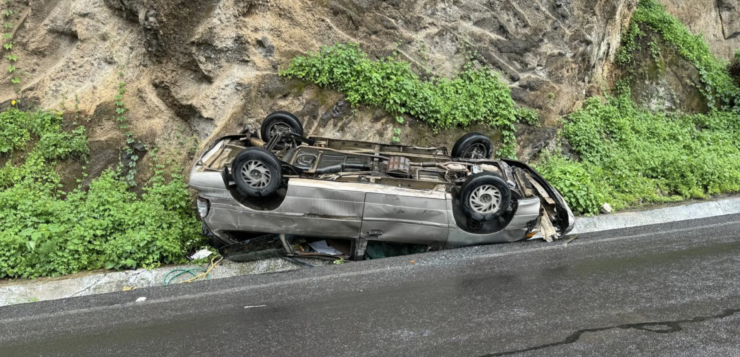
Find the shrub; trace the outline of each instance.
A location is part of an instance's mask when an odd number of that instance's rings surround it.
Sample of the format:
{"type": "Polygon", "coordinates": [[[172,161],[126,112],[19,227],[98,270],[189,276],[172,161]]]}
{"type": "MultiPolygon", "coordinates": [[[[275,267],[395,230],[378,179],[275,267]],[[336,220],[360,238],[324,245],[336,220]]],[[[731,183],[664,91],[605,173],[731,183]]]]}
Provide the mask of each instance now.
{"type": "Polygon", "coordinates": [[[513,102],[508,85],[500,79],[499,75],[487,68],[476,68],[470,63],[453,79],[433,77],[429,80],[421,80],[412,70],[409,63],[390,57],[378,61],[372,60],[355,44],[338,44],[331,47],[323,47],[318,53],[294,58],[288,68],[281,71],[281,75],[306,80],[323,87],[327,87],[342,91],[353,106],[360,103],[381,107],[394,116],[407,114],[429,123],[436,129],[444,129],[459,125],[464,126],[479,122],[488,124],[503,131],[503,145],[498,156],[514,157],[516,140],[514,134],[518,115],[529,122],[537,120],[532,112],[518,110],[513,102]]]}
{"type": "Polygon", "coordinates": [[[618,63],[627,67],[634,59],[632,55],[638,47],[638,39],[645,35],[642,29],[649,29],[658,33],[668,43],[674,46],[681,56],[692,63],[698,69],[704,86],[701,90],[711,108],[724,111],[732,110],[740,114],[740,88],[728,72],[726,64],[716,58],[711,52],[706,42],[700,35],[694,35],[677,19],[666,12],[664,7],[655,0],[640,0],[627,33],[623,37],[623,43],[617,58],[618,63]]]}
{"type": "Polygon", "coordinates": [[[616,209],[649,203],[675,201],[690,198],[702,198],[714,194],[740,192],[740,121],[735,113],[716,112],[695,115],[654,113],[637,107],[631,102],[629,91],[618,97],[589,99],[582,109],[570,115],[562,133],[582,159],[579,163],[561,159],[547,159],[542,167],[543,175],[559,189],[569,187],[563,194],[578,213],[594,213],[597,207],[590,198],[600,199],[613,205],[616,209]],[[576,185],[573,181],[582,183],[587,199],[569,194],[576,185]],[[591,183],[598,183],[598,189],[592,188],[591,183]],[[584,178],[584,171],[590,179],[584,178]]]}
{"type": "Polygon", "coordinates": [[[36,146],[37,152],[43,157],[48,160],[65,159],[74,156],[86,156],[89,152],[87,145],[86,138],[85,128],[81,126],[69,133],[64,132],[50,133],[43,135],[36,146]]]}
{"type": "MultiPolygon", "coordinates": [[[[670,114],[639,109],[631,100],[629,87],[624,80],[617,83],[615,97],[589,99],[581,109],[569,115],[562,132],[580,158],[579,162],[565,159],[559,153],[545,158],[540,166],[544,176],[560,189],[575,212],[589,214],[598,212],[598,203],[607,202],[617,209],[651,203],[683,200],[689,198],[703,198],[715,194],[740,192],[740,89],[730,74],[740,72],[740,65],[733,64],[729,67],[712,55],[707,44],[700,36],[696,36],[654,0],[641,0],[625,35],[616,61],[627,69],[637,60],[633,55],[646,41],[639,41],[650,31],[658,34],[698,69],[704,86],[701,90],[712,110],[707,114],[670,114]]],[[[656,47],[651,39],[648,49],[655,56],[656,47]]],[[[737,55],[734,63],[740,62],[737,55]]]]}
{"type": "Polygon", "coordinates": [[[28,154],[24,163],[18,167],[8,163],[0,169],[0,227],[0,278],[53,276],[93,269],[124,269],[182,262],[187,251],[201,243],[198,223],[190,206],[189,194],[181,176],[175,174],[167,181],[164,171],[158,170],[144,189],[145,193],[140,197],[129,190],[129,186],[116,172],[109,170],[93,181],[87,191],[78,188],[68,194],[60,190],[60,176],[52,169],[56,160],[84,156],[87,152],[86,138],[83,127],[70,132],[61,131],[59,115],[47,112],[28,113],[16,110],[0,113],[0,119],[14,123],[21,129],[38,136],[38,142],[28,154]]]}
{"type": "Polygon", "coordinates": [[[728,70],[731,76],[734,80],[736,84],[736,85],[740,86],[740,51],[737,51],[735,54],[733,59],[728,68],[728,70]]]}
{"type": "Polygon", "coordinates": [[[22,113],[14,109],[12,109],[5,112],[0,113],[0,154],[10,152],[22,148],[30,139],[30,133],[27,127],[28,118],[30,115],[26,113],[22,113]]]}
{"type": "Polygon", "coordinates": [[[576,214],[583,214],[590,215],[597,214],[604,199],[603,194],[595,183],[589,171],[585,169],[584,165],[566,158],[560,155],[547,155],[536,169],[550,182],[553,184],[576,214]]]}

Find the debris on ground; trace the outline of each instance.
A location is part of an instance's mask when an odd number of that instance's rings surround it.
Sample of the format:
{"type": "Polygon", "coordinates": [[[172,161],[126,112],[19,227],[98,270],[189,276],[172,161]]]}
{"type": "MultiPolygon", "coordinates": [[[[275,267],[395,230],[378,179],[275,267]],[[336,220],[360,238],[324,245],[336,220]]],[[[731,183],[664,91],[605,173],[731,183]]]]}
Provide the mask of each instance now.
{"type": "Polygon", "coordinates": [[[188,283],[196,281],[206,280],[210,279],[210,275],[213,270],[219,265],[223,258],[218,256],[212,258],[211,262],[207,268],[191,268],[175,269],[169,272],[164,278],[162,284],[163,286],[169,285],[179,277],[187,274],[192,277],[180,283],[188,283]]]}
{"type": "Polygon", "coordinates": [[[326,240],[321,240],[319,241],[309,242],[308,245],[314,250],[318,253],[322,254],[333,255],[340,255],[343,253],[331,246],[329,246],[326,240]]]}
{"type": "Polygon", "coordinates": [[[214,253],[209,250],[204,248],[195,252],[190,255],[187,256],[187,259],[192,261],[193,260],[205,259],[214,253]]]}
{"type": "Polygon", "coordinates": [[[549,213],[544,209],[540,223],[540,229],[539,231],[546,242],[553,242],[554,239],[557,239],[557,232],[555,228],[552,223],[549,213]]]}
{"type": "Polygon", "coordinates": [[[574,235],[565,242],[566,245],[579,238],[581,236],[579,235],[574,235]]]}

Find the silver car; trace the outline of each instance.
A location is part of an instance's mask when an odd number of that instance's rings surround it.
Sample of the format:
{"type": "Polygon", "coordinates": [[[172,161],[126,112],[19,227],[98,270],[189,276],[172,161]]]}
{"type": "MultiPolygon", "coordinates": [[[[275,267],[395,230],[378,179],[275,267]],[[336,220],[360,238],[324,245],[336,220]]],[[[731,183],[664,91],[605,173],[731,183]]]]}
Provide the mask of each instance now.
{"type": "Polygon", "coordinates": [[[492,141],[484,135],[476,133],[466,134],[454,145],[450,153],[446,147],[417,147],[303,136],[302,124],[292,113],[274,112],[264,120],[259,133],[248,131],[218,139],[192,167],[189,185],[200,193],[197,201],[204,232],[212,245],[220,249],[238,248],[242,251],[258,251],[277,247],[290,256],[324,256],[364,259],[368,242],[402,243],[441,249],[517,241],[532,238],[556,239],[570,231],[574,223],[573,214],[559,193],[528,165],[514,160],[491,160],[492,141]],[[325,244],[313,244],[322,240],[329,240],[330,250],[321,249],[325,244]]]}

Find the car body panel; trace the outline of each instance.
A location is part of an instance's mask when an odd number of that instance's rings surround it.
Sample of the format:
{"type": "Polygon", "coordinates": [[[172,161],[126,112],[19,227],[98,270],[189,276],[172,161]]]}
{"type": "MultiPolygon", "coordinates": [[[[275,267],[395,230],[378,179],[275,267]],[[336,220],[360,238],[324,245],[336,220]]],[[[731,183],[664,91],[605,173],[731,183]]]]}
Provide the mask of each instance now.
{"type": "MultiPolygon", "coordinates": [[[[460,228],[452,214],[450,215],[448,239],[445,247],[450,249],[474,245],[516,242],[524,239],[526,235],[531,229],[532,222],[537,220],[540,216],[540,209],[541,207],[539,198],[518,199],[517,211],[512,219],[504,229],[497,232],[485,234],[479,234],[468,232],[460,228]]],[[[448,198],[448,212],[453,213],[453,202],[451,194],[448,198]]]]}
{"type": "Polygon", "coordinates": [[[405,243],[437,245],[444,245],[449,232],[446,205],[446,196],[444,192],[432,191],[425,197],[417,197],[396,193],[391,190],[387,192],[366,194],[362,228],[362,237],[372,239],[405,243]]]}
{"type": "MultiPolygon", "coordinates": [[[[236,231],[314,235],[318,232],[329,237],[358,237],[360,233],[365,192],[357,190],[344,190],[317,185],[313,180],[293,179],[289,184],[286,197],[280,206],[274,210],[257,210],[246,206],[234,199],[231,192],[223,188],[219,191],[214,189],[201,191],[201,196],[210,200],[211,204],[210,212],[203,220],[216,237],[227,231],[236,231]]],[[[209,175],[209,184],[197,180],[198,187],[211,187],[219,184],[223,187],[224,185],[220,175],[209,175]]]]}

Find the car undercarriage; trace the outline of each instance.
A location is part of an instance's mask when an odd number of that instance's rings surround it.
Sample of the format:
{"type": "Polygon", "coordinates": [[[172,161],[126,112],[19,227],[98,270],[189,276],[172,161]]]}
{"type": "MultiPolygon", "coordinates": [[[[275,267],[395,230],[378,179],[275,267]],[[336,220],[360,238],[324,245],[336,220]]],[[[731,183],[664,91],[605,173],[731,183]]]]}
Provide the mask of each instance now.
{"type": "MultiPolygon", "coordinates": [[[[514,160],[491,160],[492,144],[483,134],[471,133],[458,140],[451,153],[444,147],[421,147],[304,136],[300,122],[290,113],[276,112],[263,121],[261,133],[250,131],[221,138],[202,156],[191,172],[191,186],[200,193],[199,203],[206,207],[201,214],[207,232],[219,248],[255,245],[257,236],[275,247],[282,247],[284,254],[297,256],[290,239],[349,239],[349,246],[343,256],[359,259],[368,241],[422,245],[437,249],[520,240],[535,237],[553,240],[572,229],[573,216],[560,194],[530,167],[514,160]]],[[[252,246],[249,251],[261,250],[252,246]]]]}

